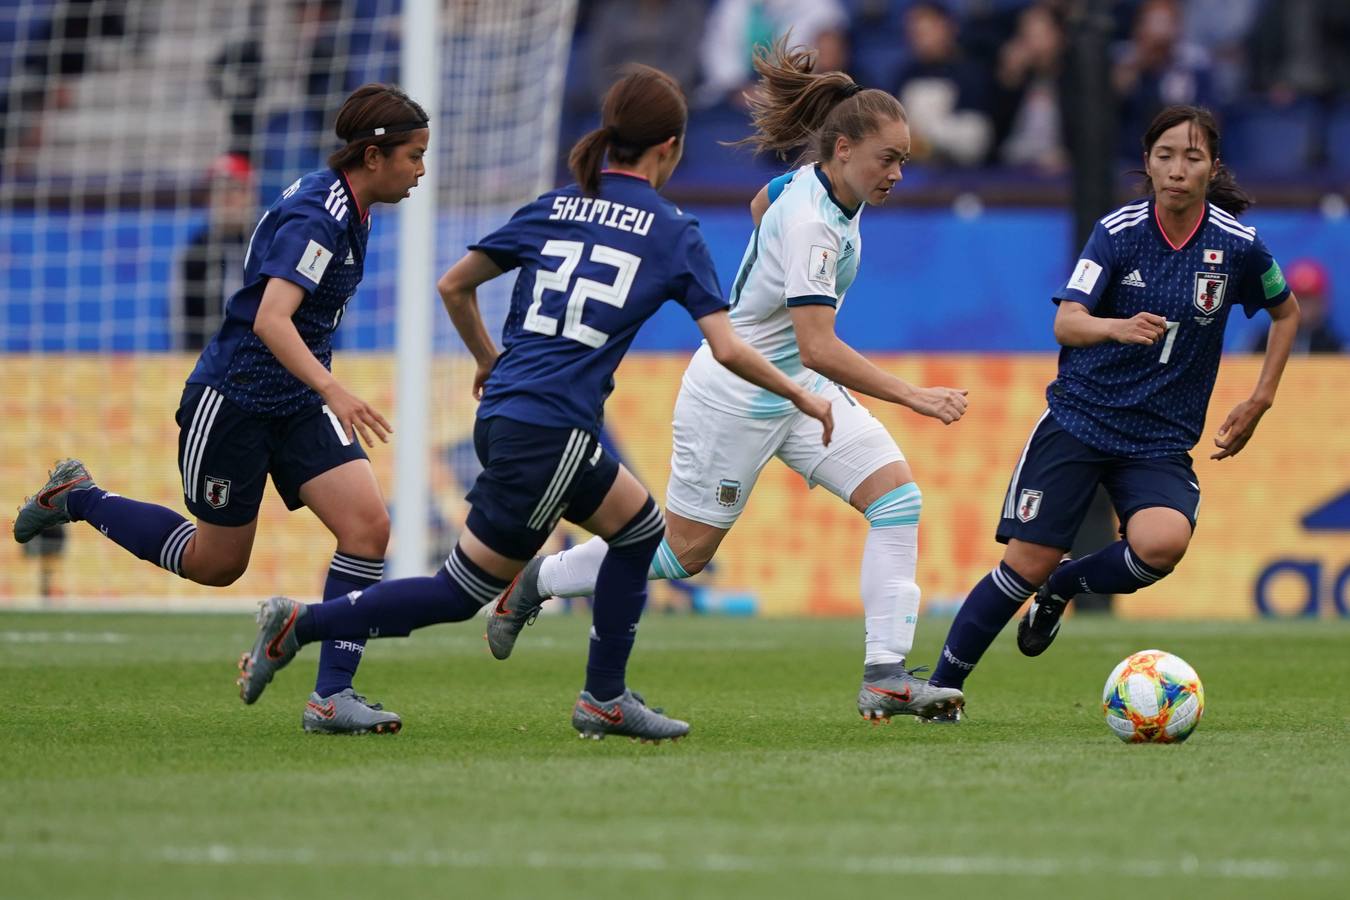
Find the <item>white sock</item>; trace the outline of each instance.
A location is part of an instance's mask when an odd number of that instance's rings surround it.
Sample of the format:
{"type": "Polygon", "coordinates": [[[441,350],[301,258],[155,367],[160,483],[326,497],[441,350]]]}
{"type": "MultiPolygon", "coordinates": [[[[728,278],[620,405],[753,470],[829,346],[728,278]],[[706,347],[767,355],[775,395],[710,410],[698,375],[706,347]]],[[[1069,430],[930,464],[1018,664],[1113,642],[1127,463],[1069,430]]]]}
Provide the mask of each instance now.
{"type": "Polygon", "coordinates": [[[544,558],[538,574],[537,586],[542,596],[569,597],[593,595],[600,567],[608,550],[608,544],[599,537],[593,537],[587,541],[544,558]]]}
{"type": "Polygon", "coordinates": [[[865,665],[903,662],[912,647],[920,602],[920,590],[915,580],[917,561],[917,523],[869,528],[862,559],[860,584],[865,616],[866,641],[865,648],[865,665]]]}
{"type": "MultiPolygon", "coordinates": [[[[537,579],[537,588],[544,597],[564,597],[587,596],[593,594],[600,567],[608,550],[607,542],[597,536],[581,544],[547,557],[542,562],[537,579]]],[[[690,577],[663,538],[648,572],[648,580],[690,577]]]]}

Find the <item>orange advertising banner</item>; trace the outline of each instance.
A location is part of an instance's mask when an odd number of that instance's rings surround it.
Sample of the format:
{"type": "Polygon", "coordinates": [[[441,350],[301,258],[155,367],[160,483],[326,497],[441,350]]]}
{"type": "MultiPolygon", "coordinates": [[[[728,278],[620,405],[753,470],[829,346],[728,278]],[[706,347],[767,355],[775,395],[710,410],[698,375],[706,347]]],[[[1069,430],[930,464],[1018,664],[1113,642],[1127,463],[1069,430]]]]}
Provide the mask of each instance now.
{"type": "MultiPolygon", "coordinates": [[[[1115,602],[1118,616],[1240,619],[1258,614],[1350,616],[1350,428],[1346,427],[1350,359],[1303,357],[1291,362],[1276,402],[1247,448],[1234,460],[1209,461],[1211,435],[1258,379],[1260,357],[1226,357],[1195,464],[1203,495],[1199,527],[1186,560],[1164,582],[1115,602]]],[[[919,579],[927,612],[949,610],[1001,557],[993,535],[1009,476],[1044,403],[1044,388],[1056,369],[1054,355],[873,355],[878,364],[911,382],[968,388],[971,408],[964,420],[950,427],[878,401],[864,401],[900,444],[923,491],[919,579]]],[[[174,413],[191,358],[180,356],[44,356],[0,355],[6,389],[0,400],[0,499],[12,509],[41,484],[52,460],[71,454],[83,459],[102,488],[183,510],[174,413]]],[[[861,515],[825,490],[809,491],[799,477],[775,461],[765,470],[744,513],[707,573],[683,583],[653,585],[652,606],[773,615],[858,615],[858,572],[867,525],[861,515]]],[[[0,607],[233,609],[271,593],[317,598],[334,545],[312,514],[289,512],[270,490],[262,509],[252,562],[246,575],[228,589],[196,586],[129,555],[84,524],[69,528],[59,553],[43,557],[11,542],[0,546],[0,607]]],[[[625,462],[661,499],[668,472],[671,412],[687,356],[634,354],[624,362],[606,412],[606,429],[625,462]]],[[[429,573],[453,544],[466,511],[463,496],[477,469],[470,443],[473,409],[464,362],[442,361],[432,374],[438,406],[431,422],[432,532],[436,557],[425,561],[429,573]]],[[[335,370],[346,384],[392,418],[396,408],[392,356],[339,354],[335,370]]],[[[385,492],[392,492],[392,448],[381,445],[369,452],[385,492]]],[[[555,546],[586,537],[570,528],[556,536],[555,546]]]]}

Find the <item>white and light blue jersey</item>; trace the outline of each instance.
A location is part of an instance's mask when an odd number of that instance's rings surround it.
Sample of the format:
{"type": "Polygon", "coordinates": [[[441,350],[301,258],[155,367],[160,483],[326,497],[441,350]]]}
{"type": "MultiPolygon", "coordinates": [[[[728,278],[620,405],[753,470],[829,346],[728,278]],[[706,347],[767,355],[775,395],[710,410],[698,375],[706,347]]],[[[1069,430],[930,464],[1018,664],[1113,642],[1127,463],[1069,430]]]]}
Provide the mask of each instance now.
{"type": "MultiPolygon", "coordinates": [[[[811,391],[823,388],[827,380],[802,364],[790,313],[791,307],[818,304],[837,310],[857,274],[861,248],[859,208],[847,209],[836,198],[827,176],[817,165],[807,165],[770,183],[771,205],[752,236],[737,273],[731,296],[731,321],[738,335],[796,382],[811,391]]],[[[695,354],[683,378],[684,389],[713,407],[733,414],[756,418],[768,418],[794,414],[797,410],[790,401],[745,381],[716,362],[706,341],[695,354]]]]}
{"type": "Polygon", "coordinates": [[[1079,302],[1096,316],[1127,319],[1143,311],[1162,316],[1168,321],[1163,339],[1154,345],[1123,344],[1110,341],[1085,347],[1062,347],[1057,377],[1047,390],[1048,407],[1058,423],[1080,441],[1100,451],[1128,458],[1151,458],[1188,452],[1200,439],[1221,356],[1223,332],[1232,308],[1240,305],[1248,317],[1283,302],[1290,294],[1279,267],[1254,229],[1210,203],[1192,234],[1179,246],[1173,246],[1158,225],[1154,201],[1147,198],[1121,208],[1097,222],[1067,284],[1054,295],[1053,300],[1079,302]]]}

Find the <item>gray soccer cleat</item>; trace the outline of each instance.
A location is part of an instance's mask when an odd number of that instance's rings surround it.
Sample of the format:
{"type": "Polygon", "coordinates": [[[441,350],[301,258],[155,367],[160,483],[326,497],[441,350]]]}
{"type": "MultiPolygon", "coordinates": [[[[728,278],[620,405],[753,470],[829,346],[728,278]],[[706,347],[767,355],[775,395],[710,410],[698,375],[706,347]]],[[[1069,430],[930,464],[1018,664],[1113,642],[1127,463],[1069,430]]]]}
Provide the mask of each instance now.
{"type": "Polygon", "coordinates": [[[873,681],[863,681],[859,691],[857,704],[860,715],[876,724],[888,723],[893,715],[913,715],[927,720],[941,714],[958,712],[965,702],[962,692],[954,688],[938,687],[914,675],[917,670],[902,670],[901,673],[873,681]]]}
{"type": "Polygon", "coordinates": [[[581,738],[603,739],[607,735],[622,735],[641,742],[659,744],[662,739],[678,740],[689,733],[690,727],[688,723],[665,716],[662,710],[649,708],[640,694],[627,690],[620,696],[605,702],[597,701],[591,694],[582,690],[572,712],[572,723],[581,738]]]}
{"type": "Polygon", "coordinates": [[[486,638],[493,656],[499,660],[504,660],[510,656],[517,638],[524,626],[533,622],[538,615],[546,598],[540,594],[537,585],[538,574],[544,557],[536,556],[528,562],[516,578],[498,600],[488,619],[486,638]]]}
{"type": "Polygon", "coordinates": [[[397,734],[401,728],[401,718],[395,713],[387,711],[378,703],[372,704],[349,687],[322,699],[317,693],[311,693],[302,717],[304,731],[312,733],[339,734],[397,734]]]}
{"type": "Polygon", "coordinates": [[[293,659],[299,648],[294,627],[297,620],[309,612],[304,605],[288,598],[278,596],[261,603],[257,617],[259,631],[252,650],[242,654],[238,666],[241,674],[236,680],[241,698],[247,705],[255,702],[276,673],[293,659]]]}
{"type": "Polygon", "coordinates": [[[15,519],[13,533],[17,542],[26,544],[45,529],[71,522],[67,510],[67,501],[71,490],[96,487],[83,463],[76,459],[64,459],[56,463],[45,485],[32,497],[26,498],[15,519]]]}
{"type": "Polygon", "coordinates": [[[915,721],[924,724],[947,725],[953,725],[958,724],[964,720],[965,716],[964,707],[957,707],[929,717],[917,717],[915,721]]]}

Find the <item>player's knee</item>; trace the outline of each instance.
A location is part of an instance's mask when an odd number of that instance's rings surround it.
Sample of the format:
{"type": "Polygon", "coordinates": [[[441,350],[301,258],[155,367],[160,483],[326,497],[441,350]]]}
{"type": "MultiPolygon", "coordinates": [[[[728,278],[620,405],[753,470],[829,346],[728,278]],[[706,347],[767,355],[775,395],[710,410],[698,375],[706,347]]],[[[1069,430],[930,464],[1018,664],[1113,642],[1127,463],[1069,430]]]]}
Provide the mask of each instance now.
{"type": "Polygon", "coordinates": [[[237,581],[245,572],[247,568],[247,560],[241,561],[228,560],[223,562],[218,562],[206,567],[201,571],[196,571],[189,573],[189,577],[197,583],[213,587],[228,587],[237,581]]]}
{"type": "Polygon", "coordinates": [[[1159,534],[1133,538],[1129,542],[1130,550],[1144,563],[1153,569],[1164,572],[1169,572],[1177,566],[1186,553],[1189,542],[1188,538],[1180,535],[1159,534]]]}
{"type": "Polygon", "coordinates": [[[367,558],[378,559],[384,556],[388,546],[391,532],[391,523],[389,513],[385,507],[378,506],[355,517],[336,534],[340,551],[367,558]]]}
{"type": "Polygon", "coordinates": [[[368,545],[373,557],[382,557],[387,549],[391,534],[391,520],[387,508],[380,506],[377,511],[373,511],[363,526],[363,541],[368,545]]]}
{"type": "Polygon", "coordinates": [[[1016,541],[1010,544],[1002,561],[1029,585],[1038,586],[1045,583],[1058,565],[1063,556],[1063,551],[1057,548],[1016,541]]]}

